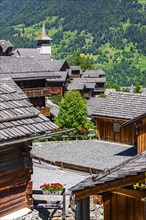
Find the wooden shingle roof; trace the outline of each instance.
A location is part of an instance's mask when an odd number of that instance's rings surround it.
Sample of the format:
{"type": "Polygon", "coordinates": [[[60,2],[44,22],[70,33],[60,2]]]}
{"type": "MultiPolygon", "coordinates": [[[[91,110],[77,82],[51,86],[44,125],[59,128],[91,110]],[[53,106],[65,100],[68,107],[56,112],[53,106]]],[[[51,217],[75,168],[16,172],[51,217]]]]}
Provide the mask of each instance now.
{"type": "Polygon", "coordinates": [[[119,92],[113,92],[115,93],[110,93],[107,97],[103,99],[102,103],[96,106],[96,110],[93,113],[93,117],[99,117],[116,118],[129,120],[141,114],[145,113],[146,107],[146,96],[144,95],[138,94],[132,93],[134,94],[129,93],[119,92]]]}
{"type": "Polygon", "coordinates": [[[53,130],[57,128],[58,127],[54,124],[37,110],[32,105],[32,104],[27,101],[22,95],[17,93],[17,91],[13,89],[9,86],[5,84],[0,83],[0,139],[1,143],[0,146],[5,142],[20,138],[31,136],[32,134],[36,134],[45,133],[46,131],[53,130]]]}
{"type": "Polygon", "coordinates": [[[87,178],[71,188],[70,190],[76,193],[78,199],[78,197],[82,197],[86,189],[86,196],[88,195],[89,197],[90,193],[93,193],[98,194],[104,192],[116,189],[117,188],[126,186],[134,184],[132,181],[137,181],[142,180],[142,182],[145,178],[144,172],[145,173],[146,171],[146,151],[144,151],[144,152],[133,157],[110,169],[106,169],[99,174],[98,175],[94,175],[91,177],[87,178]]]}

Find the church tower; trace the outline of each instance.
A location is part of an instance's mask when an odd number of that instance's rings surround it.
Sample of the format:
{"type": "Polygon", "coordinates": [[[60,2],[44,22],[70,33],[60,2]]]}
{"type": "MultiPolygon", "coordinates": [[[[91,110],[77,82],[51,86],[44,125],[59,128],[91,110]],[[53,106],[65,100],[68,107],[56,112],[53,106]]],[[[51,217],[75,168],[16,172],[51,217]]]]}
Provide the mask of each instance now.
{"type": "Polygon", "coordinates": [[[37,46],[40,53],[41,54],[50,54],[51,56],[51,43],[52,39],[46,35],[46,32],[44,22],[42,26],[42,31],[41,36],[37,39],[38,41],[37,46]]]}

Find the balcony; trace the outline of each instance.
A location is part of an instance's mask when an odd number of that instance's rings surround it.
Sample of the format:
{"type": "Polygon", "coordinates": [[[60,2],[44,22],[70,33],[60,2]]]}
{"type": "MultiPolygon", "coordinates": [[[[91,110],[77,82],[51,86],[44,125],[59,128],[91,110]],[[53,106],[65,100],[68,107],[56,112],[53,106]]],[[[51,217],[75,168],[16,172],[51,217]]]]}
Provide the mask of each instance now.
{"type": "Polygon", "coordinates": [[[23,89],[23,92],[29,97],[33,97],[46,96],[50,96],[50,88],[30,88],[26,89],[23,89]]]}

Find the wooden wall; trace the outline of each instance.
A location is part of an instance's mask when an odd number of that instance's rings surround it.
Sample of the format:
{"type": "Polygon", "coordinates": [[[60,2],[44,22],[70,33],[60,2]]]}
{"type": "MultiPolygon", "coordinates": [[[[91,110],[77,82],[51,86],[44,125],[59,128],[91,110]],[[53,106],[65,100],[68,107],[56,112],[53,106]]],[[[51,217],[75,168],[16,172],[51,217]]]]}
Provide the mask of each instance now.
{"type": "Polygon", "coordinates": [[[0,217],[1,217],[12,212],[20,209],[24,207],[31,207],[32,205],[32,200],[31,196],[32,192],[31,176],[32,172],[32,160],[30,156],[30,152],[31,148],[26,146],[22,146],[18,145],[19,146],[4,147],[0,149],[0,217]]]}
{"type": "Polygon", "coordinates": [[[146,118],[144,118],[138,123],[139,129],[139,133],[137,139],[138,137],[137,141],[137,145],[138,153],[140,153],[146,150],[146,118]]]}
{"type": "Polygon", "coordinates": [[[113,119],[107,119],[103,118],[105,119],[96,119],[96,134],[98,139],[107,141],[123,143],[127,144],[134,145],[136,144],[137,140],[135,133],[135,127],[132,125],[124,128],[120,128],[120,131],[118,132],[114,132],[114,123],[117,124],[121,125],[126,121],[122,120],[117,120],[117,121],[113,119]]]}
{"type": "Polygon", "coordinates": [[[104,195],[104,220],[145,220],[144,207],[144,202],[143,202],[139,199],[140,200],[132,198],[131,198],[127,196],[114,194],[110,193],[107,193],[105,197],[104,195]]]}

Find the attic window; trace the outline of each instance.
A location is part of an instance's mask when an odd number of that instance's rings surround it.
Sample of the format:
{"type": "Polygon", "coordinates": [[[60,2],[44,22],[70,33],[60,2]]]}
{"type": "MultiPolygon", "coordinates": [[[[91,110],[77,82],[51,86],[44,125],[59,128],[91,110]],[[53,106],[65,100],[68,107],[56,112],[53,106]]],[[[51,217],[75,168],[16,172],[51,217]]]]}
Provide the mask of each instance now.
{"type": "Polygon", "coordinates": [[[118,123],[114,123],[113,126],[113,131],[119,133],[120,131],[120,124],[118,123]]]}

